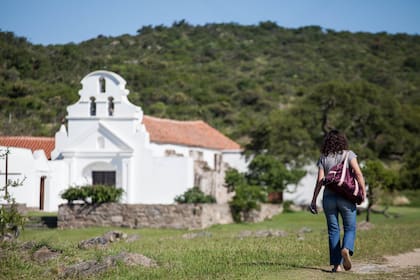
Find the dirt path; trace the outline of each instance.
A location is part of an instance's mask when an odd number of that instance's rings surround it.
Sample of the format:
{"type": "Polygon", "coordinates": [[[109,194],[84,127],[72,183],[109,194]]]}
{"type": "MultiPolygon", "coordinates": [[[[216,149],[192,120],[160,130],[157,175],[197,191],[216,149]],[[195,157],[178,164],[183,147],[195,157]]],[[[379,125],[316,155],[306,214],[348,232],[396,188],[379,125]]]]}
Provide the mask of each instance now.
{"type": "Polygon", "coordinates": [[[356,273],[368,273],[387,272],[391,272],[412,267],[420,267],[420,247],[411,252],[406,253],[393,256],[385,256],[386,262],[385,264],[374,264],[358,263],[354,263],[354,268],[351,270],[356,273]]]}

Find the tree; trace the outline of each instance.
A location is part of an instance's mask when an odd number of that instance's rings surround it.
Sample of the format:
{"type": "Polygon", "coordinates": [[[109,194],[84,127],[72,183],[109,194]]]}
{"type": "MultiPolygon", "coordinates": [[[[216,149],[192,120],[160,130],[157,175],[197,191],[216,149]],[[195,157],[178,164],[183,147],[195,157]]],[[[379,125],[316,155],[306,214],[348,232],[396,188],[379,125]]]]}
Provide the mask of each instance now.
{"type": "Polygon", "coordinates": [[[253,210],[260,210],[260,202],[265,202],[267,195],[265,191],[258,186],[255,186],[246,184],[242,184],[235,187],[235,195],[229,203],[231,210],[233,218],[236,222],[240,222],[246,220],[249,214],[253,210]]]}
{"type": "Polygon", "coordinates": [[[288,170],[285,166],[273,156],[261,154],[254,157],[249,166],[247,173],[241,173],[234,169],[230,169],[226,172],[225,179],[225,185],[230,192],[235,191],[235,195],[230,202],[232,213],[235,221],[241,221],[246,218],[250,211],[254,209],[258,210],[261,202],[267,201],[267,197],[270,192],[277,192],[281,193],[288,184],[297,184],[306,172],[298,169],[288,170]]]}
{"type": "Polygon", "coordinates": [[[246,174],[247,182],[251,185],[259,186],[268,192],[281,192],[285,189],[287,185],[292,184],[297,184],[299,181],[306,173],[305,171],[297,169],[290,170],[273,156],[264,154],[262,155],[257,155],[252,161],[249,165],[248,170],[246,174]]]}
{"type": "Polygon", "coordinates": [[[406,156],[406,158],[405,163],[401,169],[400,175],[400,179],[401,187],[405,189],[409,189],[420,190],[420,153],[418,148],[416,151],[406,156]]]}
{"type": "Polygon", "coordinates": [[[14,237],[17,238],[20,232],[19,227],[23,230],[26,218],[19,212],[17,203],[10,193],[9,190],[10,187],[14,187],[21,186],[24,180],[8,180],[8,167],[7,169],[8,161],[8,156],[10,152],[8,149],[4,150],[0,150],[0,159],[4,159],[6,168],[5,172],[6,182],[4,186],[0,188],[0,192],[4,192],[4,194],[0,194],[0,200],[5,200],[6,204],[1,205],[0,212],[0,240],[4,238],[8,233],[8,231],[14,231],[14,237]]]}
{"type": "MultiPolygon", "coordinates": [[[[386,169],[381,161],[377,160],[368,160],[365,165],[362,169],[364,176],[366,179],[366,183],[368,190],[367,196],[369,200],[367,210],[366,221],[369,222],[371,210],[373,205],[379,201],[379,196],[382,190],[387,190],[392,189],[396,186],[397,178],[396,174],[391,171],[386,169]]],[[[385,213],[387,207],[384,212],[385,213]]]]}

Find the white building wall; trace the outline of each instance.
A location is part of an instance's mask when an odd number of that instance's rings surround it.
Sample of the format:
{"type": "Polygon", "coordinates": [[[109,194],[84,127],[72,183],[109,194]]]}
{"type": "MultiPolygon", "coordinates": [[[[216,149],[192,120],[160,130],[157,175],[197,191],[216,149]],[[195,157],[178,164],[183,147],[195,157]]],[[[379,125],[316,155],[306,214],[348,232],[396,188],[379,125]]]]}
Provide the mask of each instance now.
{"type": "MultiPolygon", "coordinates": [[[[297,185],[288,185],[286,189],[283,193],[283,201],[292,201],[298,205],[310,205],[312,198],[316,180],[318,170],[315,163],[314,164],[308,165],[303,168],[307,173],[301,180],[297,185]]],[[[318,197],[317,201],[317,205],[321,206],[322,202],[323,188],[318,197]]]]}
{"type": "Polygon", "coordinates": [[[193,161],[191,158],[177,157],[169,157],[165,158],[159,157],[154,157],[150,167],[151,171],[146,178],[143,184],[138,188],[139,192],[138,198],[140,203],[151,204],[169,204],[174,203],[174,198],[179,195],[183,194],[186,190],[193,187],[194,179],[194,174],[193,161]]]}
{"type": "Polygon", "coordinates": [[[246,159],[245,155],[238,151],[223,151],[222,156],[223,154],[223,161],[227,163],[231,168],[234,168],[240,172],[243,173],[247,172],[248,169],[248,165],[251,160],[252,159],[246,159]]]}
{"type": "MultiPolygon", "coordinates": [[[[317,178],[318,169],[315,161],[314,163],[306,166],[303,168],[308,172],[301,180],[298,185],[288,185],[286,189],[283,193],[283,197],[284,201],[291,201],[297,205],[310,205],[312,200],[313,194],[315,187],[315,185],[317,178]]],[[[323,187],[320,192],[317,198],[317,206],[321,208],[322,206],[322,202],[324,187],[323,187]]],[[[367,200],[357,207],[367,208],[367,200]]]]}
{"type": "MultiPolygon", "coordinates": [[[[43,176],[49,171],[44,169],[48,164],[45,157],[39,155],[40,152],[37,152],[38,156],[35,158],[31,150],[20,148],[9,148],[8,163],[8,181],[23,181],[22,185],[14,187],[8,187],[8,193],[19,203],[25,203],[27,207],[39,208],[40,190],[40,184],[41,176],[43,176]]],[[[5,179],[6,163],[5,158],[0,160],[0,186],[4,187],[6,183],[5,179]]],[[[0,151],[5,151],[6,147],[0,146],[0,151]]],[[[0,203],[5,203],[5,201],[0,200],[0,203]]]]}
{"type": "Polygon", "coordinates": [[[45,183],[45,192],[44,211],[51,212],[58,211],[58,206],[68,201],[61,199],[61,195],[70,185],[68,180],[69,176],[68,172],[69,170],[68,165],[63,161],[50,161],[49,164],[51,172],[47,177],[45,183]]]}
{"type": "Polygon", "coordinates": [[[215,162],[215,155],[221,154],[221,152],[217,150],[209,149],[198,147],[182,146],[180,145],[168,144],[150,143],[150,147],[155,157],[167,157],[167,151],[175,151],[176,155],[172,155],[174,156],[191,157],[195,160],[201,160],[206,162],[208,166],[212,169],[216,169],[215,162]]]}

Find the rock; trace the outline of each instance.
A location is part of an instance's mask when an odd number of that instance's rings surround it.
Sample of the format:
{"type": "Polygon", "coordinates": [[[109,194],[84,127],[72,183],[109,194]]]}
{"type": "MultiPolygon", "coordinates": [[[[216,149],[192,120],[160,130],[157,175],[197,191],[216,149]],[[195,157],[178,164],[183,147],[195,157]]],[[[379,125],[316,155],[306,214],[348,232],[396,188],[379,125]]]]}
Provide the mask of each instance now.
{"type": "Polygon", "coordinates": [[[123,252],[116,256],[112,256],[108,257],[108,260],[111,260],[112,263],[115,264],[119,262],[123,262],[124,264],[133,266],[134,265],[139,265],[145,267],[158,267],[157,262],[141,254],[123,252]]]}
{"type": "Polygon", "coordinates": [[[2,236],[0,236],[0,242],[11,242],[15,240],[15,236],[13,234],[9,233],[6,233],[2,236]]]}
{"type": "Polygon", "coordinates": [[[109,265],[105,263],[100,263],[96,261],[86,261],[64,268],[64,269],[61,274],[61,278],[87,276],[103,272],[108,269],[109,265]]]}
{"type": "Polygon", "coordinates": [[[369,222],[363,221],[359,223],[358,222],[357,229],[360,230],[372,230],[370,229],[374,228],[374,224],[373,224],[369,222]]]}
{"type": "Polygon", "coordinates": [[[181,236],[185,239],[192,239],[200,237],[212,237],[212,233],[204,231],[200,232],[190,233],[187,233],[181,236]]]}
{"type": "Polygon", "coordinates": [[[128,238],[127,237],[127,234],[122,232],[116,231],[111,231],[104,234],[103,237],[107,242],[113,242],[128,238]]]}
{"type": "Polygon", "coordinates": [[[287,236],[287,232],[286,232],[282,230],[276,230],[270,229],[268,230],[264,230],[252,231],[248,231],[248,230],[240,232],[239,235],[240,238],[249,237],[283,237],[287,236]]]}
{"type": "Polygon", "coordinates": [[[140,236],[136,234],[131,235],[127,236],[128,237],[124,240],[128,243],[134,242],[140,239],[140,236]]]}
{"type": "Polygon", "coordinates": [[[97,237],[87,240],[81,241],[78,246],[79,248],[83,249],[87,249],[93,247],[101,246],[105,246],[108,242],[105,238],[101,237],[97,237]]]}
{"type": "Polygon", "coordinates": [[[396,196],[393,200],[393,205],[398,206],[409,205],[410,203],[409,199],[407,197],[403,196],[396,196]]]}
{"type": "Polygon", "coordinates": [[[153,260],[140,254],[123,252],[115,256],[109,256],[105,258],[101,261],[95,261],[91,260],[82,262],[65,268],[63,270],[60,274],[60,278],[65,278],[70,277],[74,278],[77,277],[81,278],[87,276],[104,272],[110,268],[115,266],[119,263],[123,263],[127,265],[133,266],[138,265],[145,267],[158,267],[157,263],[153,260]]]}
{"type": "Polygon", "coordinates": [[[302,206],[296,205],[292,203],[292,204],[289,205],[289,210],[293,212],[298,212],[302,211],[302,206]]]}
{"type": "Polygon", "coordinates": [[[32,257],[35,261],[40,262],[45,262],[51,259],[57,258],[60,254],[59,252],[52,250],[45,246],[42,246],[41,248],[34,252],[32,257]]]}
{"type": "Polygon", "coordinates": [[[300,241],[301,241],[305,240],[305,234],[308,233],[312,232],[312,229],[311,229],[307,227],[305,227],[301,228],[298,232],[298,236],[297,240],[300,241]]]}
{"type": "Polygon", "coordinates": [[[271,230],[261,230],[256,232],[255,235],[257,237],[283,237],[287,236],[287,233],[285,231],[281,230],[275,230],[269,229],[271,230]]]}
{"type": "Polygon", "coordinates": [[[122,240],[127,239],[127,234],[122,232],[116,231],[111,231],[104,234],[104,235],[100,237],[96,237],[86,240],[80,242],[79,244],[79,248],[83,249],[87,249],[92,247],[103,246],[108,245],[106,244],[122,240]]]}
{"type": "Polygon", "coordinates": [[[21,246],[22,249],[26,250],[30,250],[36,246],[36,242],[34,241],[30,241],[23,243],[21,246]]]}
{"type": "Polygon", "coordinates": [[[311,233],[312,231],[312,229],[307,227],[304,227],[300,229],[298,233],[299,234],[311,233]]]}

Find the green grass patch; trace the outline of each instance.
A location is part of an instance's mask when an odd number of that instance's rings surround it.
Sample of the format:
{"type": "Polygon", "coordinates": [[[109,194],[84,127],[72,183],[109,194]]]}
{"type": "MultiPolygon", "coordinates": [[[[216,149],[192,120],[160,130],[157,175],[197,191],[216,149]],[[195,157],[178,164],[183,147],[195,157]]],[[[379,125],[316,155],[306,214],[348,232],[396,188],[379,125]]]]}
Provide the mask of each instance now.
{"type": "MultiPolygon", "coordinates": [[[[412,271],[393,273],[367,274],[342,273],[334,275],[325,271],[329,269],[328,260],[328,242],[324,214],[312,215],[308,212],[282,213],[270,220],[254,224],[240,224],[218,225],[204,230],[207,234],[191,239],[183,238],[184,234],[198,231],[163,229],[92,228],[80,229],[28,229],[24,231],[16,244],[1,245],[0,262],[1,279],[53,279],[58,277],[60,271],[66,266],[86,260],[99,260],[111,255],[116,255],[122,252],[140,253],[156,261],[160,265],[156,268],[133,267],[121,264],[99,275],[94,275],[89,279],[310,279],[356,279],[387,279],[392,279],[398,276],[418,272],[412,271]],[[129,235],[136,234],[141,237],[133,242],[114,242],[102,249],[79,249],[77,245],[80,241],[102,235],[111,230],[123,231],[129,235]],[[32,259],[33,252],[20,249],[22,242],[33,241],[39,246],[44,245],[62,253],[58,258],[44,263],[38,263],[32,259]],[[256,232],[262,230],[281,230],[288,234],[283,237],[242,237],[242,233],[246,231],[256,232]],[[310,229],[310,232],[301,233],[302,228],[310,229]]],[[[371,221],[375,226],[370,230],[358,231],[354,259],[356,263],[374,263],[383,262],[382,256],[406,252],[420,247],[420,208],[394,208],[389,211],[400,214],[400,218],[388,218],[378,214],[372,214],[371,221]]],[[[362,222],[366,217],[362,214],[357,218],[362,222]]]]}
{"type": "Polygon", "coordinates": [[[26,216],[31,217],[52,217],[57,216],[57,212],[52,212],[36,211],[28,211],[26,214],[26,216]]]}

